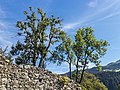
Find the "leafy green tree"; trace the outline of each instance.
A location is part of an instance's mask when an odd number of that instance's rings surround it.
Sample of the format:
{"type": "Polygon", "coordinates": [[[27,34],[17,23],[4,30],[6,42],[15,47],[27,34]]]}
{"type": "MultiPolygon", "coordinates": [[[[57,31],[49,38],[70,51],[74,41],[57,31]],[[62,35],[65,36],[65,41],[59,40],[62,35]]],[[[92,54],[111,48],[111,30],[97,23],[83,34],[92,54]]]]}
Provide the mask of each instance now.
{"type": "MultiPolygon", "coordinates": [[[[77,58],[76,63],[77,61],[76,74],[77,74],[76,77],[78,77],[78,69],[79,67],[77,66],[82,66],[81,78],[80,79],[79,83],[81,83],[83,78],[84,72],[87,66],[90,62],[95,64],[96,66],[100,67],[100,64],[99,58],[101,58],[104,54],[105,56],[106,51],[107,51],[106,47],[109,45],[107,41],[101,40],[97,40],[95,36],[94,35],[94,30],[90,27],[86,27],[88,28],[82,28],[78,30],[75,36],[75,40],[74,47],[75,54],[77,58]]],[[[102,68],[98,68],[100,69],[102,68]]]]}
{"type": "Polygon", "coordinates": [[[48,59],[54,61],[55,59],[55,63],[57,60],[60,65],[62,62],[67,62],[69,66],[70,78],[71,80],[72,76],[72,64],[74,64],[75,60],[74,52],[72,48],[73,48],[73,41],[72,40],[68,35],[64,34],[64,38],[62,43],[56,47],[56,50],[52,53],[52,57],[48,59]]]}
{"type": "Polygon", "coordinates": [[[16,26],[19,30],[18,35],[23,37],[24,38],[23,42],[18,41],[16,45],[12,47],[11,53],[16,56],[16,58],[15,60],[17,64],[31,64],[35,66],[37,61],[39,62],[39,66],[37,67],[41,67],[44,66],[44,63],[48,54],[50,51],[51,44],[52,45],[54,45],[54,43],[59,42],[62,38],[64,32],[61,29],[61,20],[58,16],[56,19],[53,15],[49,18],[46,16],[46,12],[45,14],[39,7],[37,11],[39,13],[35,13],[32,8],[33,7],[29,7],[30,11],[30,13],[29,13],[26,11],[24,11],[26,18],[24,21],[18,21],[16,26]]]}

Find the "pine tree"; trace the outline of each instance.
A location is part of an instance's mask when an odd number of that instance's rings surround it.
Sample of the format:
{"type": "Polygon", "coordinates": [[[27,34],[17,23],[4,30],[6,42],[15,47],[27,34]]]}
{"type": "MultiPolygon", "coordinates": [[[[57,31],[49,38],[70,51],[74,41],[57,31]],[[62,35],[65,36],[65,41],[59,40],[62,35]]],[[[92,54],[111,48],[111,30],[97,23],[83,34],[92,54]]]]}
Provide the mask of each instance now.
{"type": "Polygon", "coordinates": [[[40,62],[39,63],[38,67],[40,67],[44,66],[44,63],[49,52],[50,52],[50,48],[52,44],[53,46],[56,42],[60,42],[60,41],[62,38],[63,33],[64,33],[61,29],[61,20],[58,16],[56,19],[53,15],[49,18],[47,17],[46,13],[44,13],[39,7],[36,14],[35,12],[34,12],[31,6],[30,8],[29,6],[30,12],[29,14],[27,11],[24,11],[26,18],[24,21],[18,21],[16,25],[19,30],[18,35],[23,37],[24,39],[22,42],[18,41],[16,45],[12,47],[11,53],[16,56],[15,60],[17,64],[31,64],[35,66],[36,66],[36,62],[40,62]]]}
{"type": "Polygon", "coordinates": [[[94,35],[94,30],[90,27],[86,27],[88,28],[82,28],[78,30],[75,36],[75,41],[74,48],[75,54],[77,58],[76,63],[77,61],[76,74],[77,74],[76,77],[77,79],[79,72],[78,74],[78,69],[79,67],[77,66],[82,66],[81,78],[80,79],[79,83],[83,82],[82,81],[84,72],[86,68],[89,63],[93,63],[101,69],[100,66],[100,62],[102,61],[99,61],[99,57],[100,58],[106,53],[107,49],[106,47],[109,45],[107,41],[101,40],[97,40],[95,36],[94,35]]]}
{"type": "Polygon", "coordinates": [[[72,65],[74,64],[75,60],[75,58],[73,48],[73,42],[71,38],[66,34],[64,34],[64,38],[61,44],[57,46],[55,51],[53,52],[52,53],[52,57],[48,59],[53,61],[55,62],[59,61],[58,62],[60,65],[63,61],[64,62],[68,63],[70,75],[70,80],[72,77],[72,65]]]}

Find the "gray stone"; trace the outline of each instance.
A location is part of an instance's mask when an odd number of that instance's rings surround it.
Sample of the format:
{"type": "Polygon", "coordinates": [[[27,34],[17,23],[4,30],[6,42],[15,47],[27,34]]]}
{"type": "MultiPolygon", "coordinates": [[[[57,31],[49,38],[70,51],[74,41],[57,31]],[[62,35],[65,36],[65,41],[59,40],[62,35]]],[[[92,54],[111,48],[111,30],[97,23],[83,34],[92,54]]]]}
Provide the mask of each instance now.
{"type": "Polygon", "coordinates": [[[59,79],[61,76],[56,74],[52,74],[52,73],[48,71],[43,69],[44,68],[37,68],[33,66],[29,65],[20,65],[18,66],[14,64],[9,63],[5,63],[4,61],[4,64],[0,64],[0,90],[82,90],[81,87],[77,86],[74,82],[73,80],[69,80],[68,84],[66,85],[62,85],[61,87],[59,80],[59,79]],[[79,89],[76,89],[77,88],[79,89]]]}

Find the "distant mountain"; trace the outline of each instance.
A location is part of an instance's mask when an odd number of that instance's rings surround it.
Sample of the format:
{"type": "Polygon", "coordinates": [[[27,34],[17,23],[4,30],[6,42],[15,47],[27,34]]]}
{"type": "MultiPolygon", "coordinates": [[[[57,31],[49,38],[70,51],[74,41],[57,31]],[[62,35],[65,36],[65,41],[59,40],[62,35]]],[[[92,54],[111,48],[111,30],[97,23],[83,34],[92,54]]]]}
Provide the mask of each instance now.
{"type": "MultiPolygon", "coordinates": [[[[98,67],[94,67],[90,69],[87,69],[86,72],[94,74],[101,82],[103,82],[104,85],[107,86],[108,90],[117,90],[118,83],[119,85],[120,83],[120,60],[118,60],[118,61],[110,63],[105,66],[102,66],[102,71],[98,71],[97,68],[98,67]]],[[[62,74],[65,75],[70,76],[70,75],[69,71],[68,73],[62,74]]]]}
{"type": "MultiPolygon", "coordinates": [[[[120,83],[120,60],[118,60],[115,62],[110,63],[105,66],[102,66],[102,71],[98,71],[97,68],[98,67],[94,67],[90,69],[87,69],[86,72],[94,74],[101,82],[103,82],[104,85],[107,86],[108,90],[117,90],[118,83],[119,85],[120,83]]],[[[70,75],[69,71],[68,73],[62,74],[65,75],[70,76],[70,75]]]]}
{"type": "Polygon", "coordinates": [[[120,72],[115,72],[107,71],[105,72],[99,72],[93,75],[95,75],[102,83],[103,81],[103,83],[108,89],[109,90],[117,90],[118,83],[119,85],[120,83],[120,72]]]}
{"type": "MultiPolygon", "coordinates": [[[[120,70],[120,60],[118,60],[118,61],[110,63],[105,66],[102,66],[102,70],[103,71],[101,72],[106,71],[119,72],[120,70]]],[[[99,71],[98,72],[97,67],[93,67],[93,68],[87,70],[88,72],[96,74],[94,73],[97,73],[102,71],[99,71]]]]}
{"type": "Polygon", "coordinates": [[[105,66],[102,66],[102,71],[98,71],[97,68],[98,67],[94,67],[90,69],[86,70],[88,72],[96,75],[96,77],[100,79],[102,83],[103,81],[104,85],[106,85],[108,89],[109,90],[117,90],[118,83],[119,85],[120,83],[120,60],[118,60],[118,61],[110,63],[105,66]]]}

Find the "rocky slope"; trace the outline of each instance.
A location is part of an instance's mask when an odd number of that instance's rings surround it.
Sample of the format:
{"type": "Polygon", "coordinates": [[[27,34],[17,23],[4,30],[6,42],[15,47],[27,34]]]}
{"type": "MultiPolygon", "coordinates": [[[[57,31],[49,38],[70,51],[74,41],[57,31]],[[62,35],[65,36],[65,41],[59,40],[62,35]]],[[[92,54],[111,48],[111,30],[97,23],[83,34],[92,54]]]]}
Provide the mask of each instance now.
{"type": "Polygon", "coordinates": [[[71,79],[70,81],[67,77],[63,77],[59,75],[55,74],[53,74],[50,72],[41,68],[37,68],[33,66],[27,65],[23,65],[19,66],[12,64],[4,62],[1,62],[0,60],[0,90],[81,90],[81,89],[80,85],[75,84],[71,79]]]}

